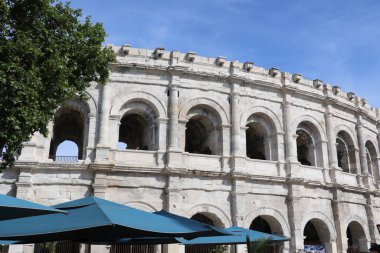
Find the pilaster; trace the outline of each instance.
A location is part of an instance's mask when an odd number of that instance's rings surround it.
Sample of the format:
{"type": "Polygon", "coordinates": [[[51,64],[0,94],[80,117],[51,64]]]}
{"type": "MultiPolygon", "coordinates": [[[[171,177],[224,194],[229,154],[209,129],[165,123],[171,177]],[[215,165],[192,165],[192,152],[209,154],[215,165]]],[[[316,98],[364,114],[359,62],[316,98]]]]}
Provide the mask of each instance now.
{"type": "MultiPolygon", "coordinates": [[[[19,177],[16,183],[17,190],[16,195],[16,197],[20,199],[29,200],[29,191],[31,190],[32,184],[32,169],[29,167],[21,167],[19,177]]],[[[8,251],[8,253],[29,253],[33,252],[34,246],[33,244],[26,244],[22,245],[10,245],[8,251]]]]}
{"type": "Polygon", "coordinates": [[[336,231],[337,237],[337,251],[340,252],[346,252],[348,247],[347,240],[345,240],[346,236],[346,229],[342,223],[342,222],[345,218],[345,214],[342,205],[343,204],[341,200],[342,193],[341,189],[335,187],[331,190],[333,190],[333,198],[331,202],[333,215],[334,219],[334,223],[336,231]]]}
{"type": "MultiPolygon", "coordinates": [[[[365,208],[367,216],[369,232],[370,232],[370,238],[371,242],[377,242],[377,244],[380,240],[380,237],[379,232],[376,227],[376,224],[373,212],[373,205],[375,196],[369,193],[366,197],[366,204],[365,208]]],[[[377,198],[379,197],[378,195],[377,198]]]]}
{"type": "MultiPolygon", "coordinates": [[[[356,128],[357,128],[358,139],[359,149],[360,159],[361,175],[368,176],[368,167],[366,154],[365,139],[364,131],[363,126],[363,118],[361,114],[359,113],[357,116],[357,124],[356,128]]],[[[360,174],[359,171],[358,174],[360,174]]]]}
{"type": "Polygon", "coordinates": [[[110,106],[110,84],[106,84],[101,86],[101,95],[100,112],[99,131],[99,135],[98,142],[96,146],[96,160],[94,160],[98,163],[103,163],[108,162],[109,156],[109,149],[110,149],[108,141],[109,116],[110,106]]]}
{"type": "Polygon", "coordinates": [[[301,221],[303,214],[301,199],[303,195],[304,186],[303,185],[303,179],[297,178],[290,178],[287,180],[288,192],[287,201],[288,217],[290,228],[291,233],[290,246],[290,252],[304,251],[303,234],[303,229],[301,226],[301,221]]]}
{"type": "Polygon", "coordinates": [[[180,77],[174,73],[170,71],[171,77],[169,88],[169,142],[169,151],[178,149],[178,126],[179,106],[179,90],[178,85],[180,81],[180,77]]]}
{"type": "MultiPolygon", "coordinates": [[[[95,197],[98,197],[106,200],[107,194],[106,194],[108,186],[107,179],[107,169],[109,168],[101,168],[103,169],[99,169],[95,170],[94,178],[94,182],[92,185],[95,197]]],[[[104,245],[90,245],[91,248],[90,252],[93,253],[109,253],[110,251],[110,246],[104,245]]]]}
{"type": "Polygon", "coordinates": [[[240,96],[239,92],[240,84],[233,82],[231,84],[231,93],[230,97],[231,111],[231,139],[232,147],[231,151],[233,156],[239,155],[241,156],[242,155],[240,151],[240,96]]]}

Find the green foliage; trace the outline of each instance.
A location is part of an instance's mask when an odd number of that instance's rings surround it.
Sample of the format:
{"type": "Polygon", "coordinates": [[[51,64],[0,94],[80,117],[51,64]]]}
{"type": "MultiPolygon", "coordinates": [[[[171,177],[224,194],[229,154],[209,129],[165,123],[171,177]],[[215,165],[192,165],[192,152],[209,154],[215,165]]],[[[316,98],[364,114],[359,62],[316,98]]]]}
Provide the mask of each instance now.
{"type": "Polygon", "coordinates": [[[53,253],[55,253],[56,249],[57,242],[46,242],[41,244],[41,248],[44,249],[44,252],[53,253]]]}
{"type": "Polygon", "coordinates": [[[81,10],[71,9],[69,4],[53,0],[0,0],[0,124],[0,155],[3,159],[2,167],[10,165],[15,161],[14,154],[22,149],[22,143],[30,140],[31,135],[37,131],[46,136],[48,123],[52,118],[57,106],[66,100],[77,95],[83,98],[87,97],[85,91],[92,80],[104,84],[109,76],[108,64],[116,59],[111,49],[102,47],[106,34],[101,23],[92,24],[89,17],[81,18],[81,10]]]}
{"type": "Polygon", "coordinates": [[[223,246],[219,246],[215,249],[209,250],[208,253],[226,253],[228,249],[229,248],[225,245],[221,245],[223,246]]]}
{"type": "Polygon", "coordinates": [[[246,240],[247,248],[247,252],[250,253],[260,253],[265,252],[265,250],[269,247],[270,243],[270,241],[266,239],[259,240],[255,241],[251,241],[248,235],[247,234],[246,240]]]}

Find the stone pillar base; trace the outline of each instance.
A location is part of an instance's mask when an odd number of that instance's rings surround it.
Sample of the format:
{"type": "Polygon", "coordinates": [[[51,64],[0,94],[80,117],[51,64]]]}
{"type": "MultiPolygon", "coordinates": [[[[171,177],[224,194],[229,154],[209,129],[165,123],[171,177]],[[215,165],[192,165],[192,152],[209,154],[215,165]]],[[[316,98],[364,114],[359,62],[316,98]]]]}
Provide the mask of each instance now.
{"type": "Polygon", "coordinates": [[[110,251],[110,246],[100,245],[91,245],[91,253],[109,253],[110,251]]]}
{"type": "Polygon", "coordinates": [[[185,171],[187,170],[185,166],[187,164],[184,158],[182,151],[174,150],[170,150],[172,151],[167,152],[167,169],[171,171],[185,171]]]}
{"type": "Polygon", "coordinates": [[[109,161],[109,153],[110,149],[109,147],[101,146],[97,146],[96,149],[95,162],[98,163],[108,163],[109,161]]]}

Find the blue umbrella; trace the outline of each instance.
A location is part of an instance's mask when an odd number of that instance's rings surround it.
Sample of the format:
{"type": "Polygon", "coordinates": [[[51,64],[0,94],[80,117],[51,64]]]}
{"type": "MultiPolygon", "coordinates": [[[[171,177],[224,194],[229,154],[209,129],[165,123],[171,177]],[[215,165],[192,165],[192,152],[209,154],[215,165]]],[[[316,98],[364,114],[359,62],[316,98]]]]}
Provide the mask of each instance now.
{"type": "Polygon", "coordinates": [[[219,236],[201,237],[190,240],[179,239],[183,245],[212,245],[210,244],[216,245],[239,244],[247,244],[247,235],[251,241],[267,240],[272,241],[286,241],[290,239],[285,237],[265,233],[240,227],[230,227],[225,230],[235,235],[219,236]]]}
{"type": "Polygon", "coordinates": [[[6,195],[0,194],[0,221],[19,218],[46,214],[57,213],[66,213],[63,211],[59,210],[46,206],[31,202],[6,195]]]}
{"type": "Polygon", "coordinates": [[[73,240],[87,242],[110,242],[123,238],[156,237],[177,237],[194,238],[200,236],[222,235],[228,233],[223,230],[201,223],[189,220],[174,219],[168,216],[151,213],[143,211],[94,197],[89,197],[53,206],[56,208],[66,211],[67,215],[54,214],[4,221],[0,221],[0,240],[13,240],[25,242],[40,242],[66,240],[73,240]]]}
{"type": "MultiPolygon", "coordinates": [[[[239,244],[247,244],[247,236],[249,236],[250,241],[256,241],[265,240],[277,242],[286,241],[290,239],[282,236],[269,234],[253,230],[247,229],[240,227],[229,227],[231,228],[224,229],[228,235],[219,236],[201,237],[196,238],[191,240],[187,240],[183,238],[167,237],[155,237],[133,238],[120,238],[112,242],[111,244],[130,245],[145,245],[168,244],[174,244],[178,243],[189,246],[194,245],[209,245],[213,244],[216,245],[239,244]]],[[[162,215],[180,219],[187,219],[187,218],[168,213],[164,211],[154,213],[162,215]]],[[[93,244],[99,244],[103,245],[111,243],[104,242],[96,242],[93,244]]]]}

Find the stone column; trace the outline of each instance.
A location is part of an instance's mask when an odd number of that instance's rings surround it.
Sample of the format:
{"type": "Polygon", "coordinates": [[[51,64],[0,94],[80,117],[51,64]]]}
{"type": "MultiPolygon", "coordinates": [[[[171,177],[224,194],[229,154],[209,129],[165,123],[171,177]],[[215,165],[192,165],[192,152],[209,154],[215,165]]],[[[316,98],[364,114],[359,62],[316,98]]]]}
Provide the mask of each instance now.
{"type": "Polygon", "coordinates": [[[169,89],[169,110],[168,108],[169,116],[169,144],[167,156],[167,169],[172,170],[184,170],[184,166],[182,163],[182,151],[179,147],[179,142],[180,134],[185,134],[185,132],[179,134],[179,92],[178,85],[180,81],[180,77],[174,73],[170,71],[171,79],[169,89]]]}
{"type": "Polygon", "coordinates": [[[301,226],[301,221],[303,214],[302,206],[300,202],[303,195],[304,188],[302,179],[288,179],[287,183],[288,185],[287,207],[288,211],[288,217],[290,228],[291,233],[290,246],[290,252],[296,252],[301,251],[302,253],[304,249],[303,236],[303,229],[301,226]]]}
{"type": "Polygon", "coordinates": [[[329,169],[330,169],[329,173],[331,181],[334,182],[339,183],[339,182],[341,178],[342,169],[338,167],[337,151],[336,140],[336,136],[334,130],[334,121],[333,108],[331,104],[327,103],[325,109],[325,122],[326,126],[327,144],[329,169]]]}
{"type": "Polygon", "coordinates": [[[230,160],[231,142],[230,136],[231,132],[231,126],[229,125],[223,125],[217,128],[222,138],[222,143],[218,143],[222,145],[222,158],[220,159],[222,171],[224,171],[228,173],[230,171],[229,160],[230,160]]]}
{"type": "Polygon", "coordinates": [[[341,201],[343,192],[338,188],[335,187],[331,190],[333,190],[333,198],[331,202],[333,215],[334,219],[334,223],[336,231],[337,237],[337,251],[340,252],[346,252],[348,247],[348,244],[346,238],[346,228],[345,226],[344,228],[342,223],[345,218],[345,212],[343,206],[343,202],[341,201]]]}
{"type": "Polygon", "coordinates": [[[285,153],[286,161],[285,168],[287,177],[300,178],[304,176],[299,173],[301,173],[300,168],[300,163],[298,162],[297,155],[296,137],[297,137],[296,133],[296,129],[293,129],[292,122],[293,124],[293,115],[294,113],[292,109],[292,104],[293,104],[291,95],[286,93],[286,90],[284,94],[283,109],[284,118],[285,142],[285,153]]]}
{"type": "Polygon", "coordinates": [[[376,224],[373,211],[373,203],[376,203],[376,198],[374,195],[368,194],[366,197],[366,204],[365,206],[368,223],[368,226],[370,234],[370,238],[371,242],[379,242],[380,240],[380,235],[376,227],[376,224]]]}
{"type": "Polygon", "coordinates": [[[295,133],[292,128],[292,123],[293,119],[292,114],[292,103],[291,99],[292,99],[290,94],[284,94],[284,122],[285,130],[286,158],[287,162],[297,162],[297,150],[295,140],[295,133]]]}
{"type": "Polygon", "coordinates": [[[178,119],[179,107],[178,109],[179,91],[177,85],[174,84],[176,81],[178,77],[174,76],[172,78],[172,83],[169,90],[169,150],[177,150],[178,148],[178,119]]]}
{"type": "MultiPolygon", "coordinates": [[[[17,190],[16,193],[16,197],[20,199],[29,200],[29,189],[30,191],[32,185],[31,180],[32,179],[31,168],[21,167],[19,177],[16,183],[17,190]]],[[[8,253],[26,253],[33,252],[34,246],[34,244],[26,244],[22,245],[10,245],[8,251],[8,253]]]]}
{"type": "Polygon", "coordinates": [[[110,104],[110,84],[106,84],[101,86],[101,97],[100,112],[99,117],[100,115],[99,128],[99,135],[98,142],[96,146],[96,160],[97,162],[101,162],[107,160],[108,160],[109,152],[108,135],[108,131],[110,104]]]}
{"type": "Polygon", "coordinates": [[[240,148],[240,111],[239,104],[240,96],[238,91],[239,89],[239,84],[234,83],[230,85],[232,86],[232,92],[230,100],[231,104],[231,118],[232,134],[231,138],[232,144],[232,155],[241,155],[240,148]]]}
{"type": "MultiPolygon", "coordinates": [[[[107,183],[107,169],[101,168],[103,169],[96,169],[95,172],[94,178],[94,182],[92,186],[94,191],[94,196],[97,197],[105,199],[106,197],[106,191],[108,186],[107,183]]],[[[110,249],[111,248],[105,245],[91,245],[91,253],[109,253],[110,249]]]]}
{"type": "Polygon", "coordinates": [[[119,140],[119,132],[121,116],[119,115],[109,115],[108,118],[108,128],[109,132],[108,137],[108,142],[107,147],[113,149],[117,149],[117,145],[119,140]]]}
{"type": "MultiPolygon", "coordinates": [[[[244,189],[244,181],[240,181],[236,178],[232,178],[231,183],[231,215],[233,226],[237,226],[244,227],[244,216],[246,212],[245,207],[245,199],[246,193],[244,189]]],[[[237,245],[230,247],[232,248],[234,253],[241,253],[246,252],[246,245],[242,244],[243,245],[237,245]]]]}
{"type": "MultiPolygon", "coordinates": [[[[363,119],[361,114],[359,114],[357,118],[357,130],[358,138],[359,150],[360,160],[361,174],[365,176],[367,176],[369,175],[368,171],[368,167],[366,153],[365,142],[365,138],[363,126],[363,119]]],[[[358,170],[358,174],[360,174],[359,172],[358,170]]]]}
{"type": "Polygon", "coordinates": [[[330,104],[326,105],[325,117],[326,125],[326,130],[328,143],[328,147],[329,161],[330,169],[339,169],[338,164],[337,156],[336,141],[336,137],[334,133],[334,127],[333,118],[332,107],[330,104]]]}
{"type": "Polygon", "coordinates": [[[96,126],[97,120],[96,115],[92,115],[91,113],[88,118],[88,133],[87,138],[88,138],[86,150],[86,157],[84,157],[88,162],[93,161],[94,161],[95,156],[94,151],[95,153],[94,147],[95,149],[96,130],[96,126]]]}
{"type": "MultiPolygon", "coordinates": [[[[177,204],[181,202],[180,198],[181,186],[181,176],[169,175],[168,174],[164,191],[163,209],[166,211],[174,213],[178,213],[178,208],[177,204]]],[[[181,252],[181,248],[177,245],[173,244],[168,244],[170,245],[163,245],[162,250],[163,253],[179,253],[181,252]]]]}
{"type": "Polygon", "coordinates": [[[157,122],[158,125],[156,134],[158,135],[157,140],[158,143],[156,144],[157,148],[157,158],[156,163],[160,168],[165,166],[165,156],[167,145],[167,136],[169,119],[167,118],[159,118],[158,117],[157,122]]]}

